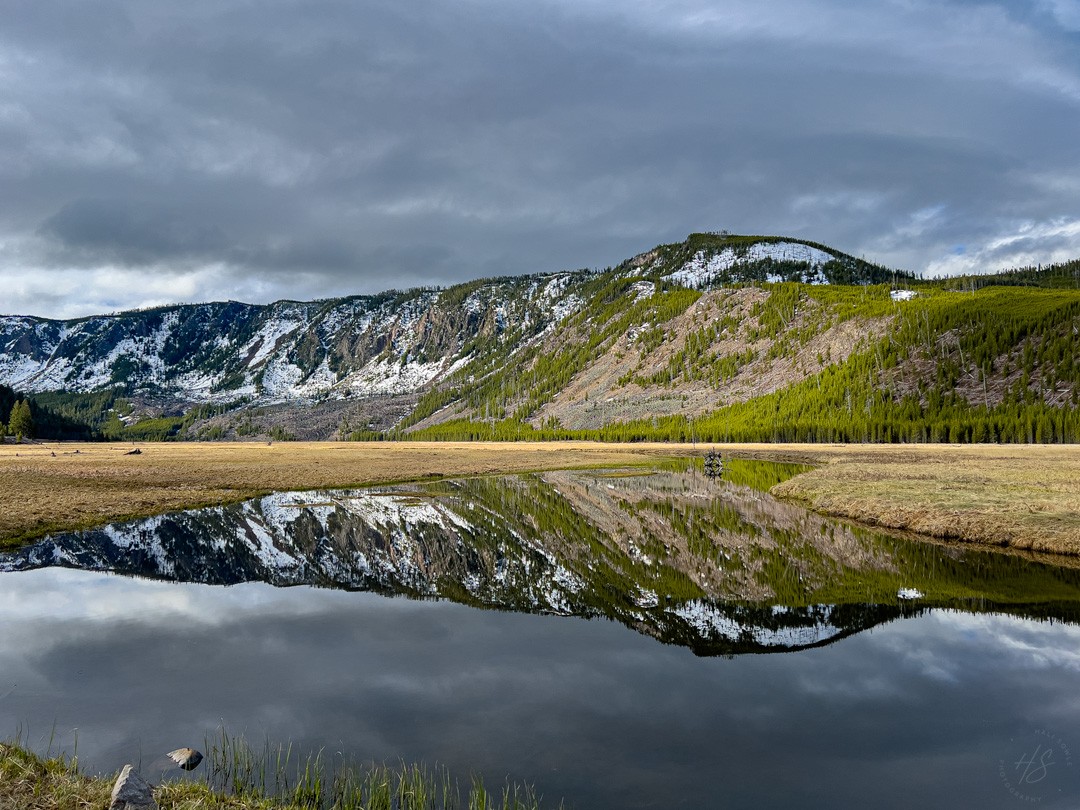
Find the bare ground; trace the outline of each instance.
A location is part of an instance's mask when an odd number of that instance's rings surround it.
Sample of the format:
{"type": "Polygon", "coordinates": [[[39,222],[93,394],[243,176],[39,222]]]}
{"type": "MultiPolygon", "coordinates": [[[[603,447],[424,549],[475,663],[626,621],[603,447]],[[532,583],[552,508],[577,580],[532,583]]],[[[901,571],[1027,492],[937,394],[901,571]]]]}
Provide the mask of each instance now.
{"type": "MultiPolygon", "coordinates": [[[[537,427],[553,416],[562,426],[571,429],[595,429],[614,422],[669,415],[697,416],[728,404],[741,402],[793,385],[821,371],[820,356],[828,363],[844,362],[864,339],[882,334],[890,319],[852,319],[826,327],[801,347],[796,356],[769,358],[773,339],[753,336],[759,320],[752,315],[753,307],[767,299],[770,293],[754,287],[707,292],[683,313],[662,324],[666,339],[653,350],[644,352],[637,338],[645,325],[635,326],[615,339],[604,352],[536,413],[532,421],[537,427]],[[677,376],[678,386],[674,388],[653,384],[644,387],[636,382],[622,382],[629,374],[645,380],[668,369],[671,358],[686,348],[689,335],[725,316],[739,325],[720,336],[690,363],[700,362],[707,356],[728,357],[752,350],[756,358],[742,366],[731,379],[719,384],[677,376]]],[[[820,307],[811,301],[803,301],[801,313],[790,323],[793,328],[806,326],[820,307]]],[[[548,340],[554,350],[567,337],[556,334],[548,340]]]]}

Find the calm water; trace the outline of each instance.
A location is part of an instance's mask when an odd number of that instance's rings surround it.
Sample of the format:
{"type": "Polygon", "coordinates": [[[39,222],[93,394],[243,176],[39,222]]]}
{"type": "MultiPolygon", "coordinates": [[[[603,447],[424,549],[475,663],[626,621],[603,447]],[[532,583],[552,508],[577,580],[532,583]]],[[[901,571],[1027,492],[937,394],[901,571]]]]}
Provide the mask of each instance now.
{"type": "Polygon", "coordinates": [[[775,501],[758,490],[790,470],[748,464],[732,466],[722,482],[680,465],[648,475],[561,472],[342,493],[289,493],[234,507],[188,513],[50,540],[0,559],[0,737],[17,733],[42,750],[52,735],[91,771],[138,760],[151,773],[165,750],[202,741],[219,730],[372,760],[439,762],[463,778],[476,769],[491,786],[508,779],[532,782],[554,806],[560,798],[576,808],[690,807],[1078,807],[1080,799],[1080,571],[1030,559],[911,542],[858,531],[775,501]],[[920,590],[917,600],[898,599],[901,587],[920,590]]]}

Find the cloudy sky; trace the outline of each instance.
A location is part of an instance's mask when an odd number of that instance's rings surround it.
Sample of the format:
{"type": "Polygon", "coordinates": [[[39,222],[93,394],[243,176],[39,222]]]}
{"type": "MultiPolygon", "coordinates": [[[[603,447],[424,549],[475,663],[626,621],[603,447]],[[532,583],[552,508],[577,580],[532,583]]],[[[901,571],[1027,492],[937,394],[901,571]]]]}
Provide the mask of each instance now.
{"type": "Polygon", "coordinates": [[[337,2],[84,0],[78,3],[0,2],[0,312],[66,317],[174,301],[304,299],[460,281],[481,276],[604,266],[700,229],[811,238],[892,266],[936,275],[1080,257],[1080,0],[817,0],[528,0],[344,0],[337,2]]]}

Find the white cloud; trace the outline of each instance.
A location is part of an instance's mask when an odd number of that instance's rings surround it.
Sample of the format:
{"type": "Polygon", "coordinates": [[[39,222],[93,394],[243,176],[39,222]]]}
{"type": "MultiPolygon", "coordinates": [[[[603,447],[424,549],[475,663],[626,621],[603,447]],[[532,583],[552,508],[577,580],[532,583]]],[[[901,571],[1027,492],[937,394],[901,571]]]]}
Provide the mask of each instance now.
{"type": "Polygon", "coordinates": [[[1080,257],[1080,219],[1074,220],[1059,218],[1051,221],[1037,222],[1028,221],[1013,224],[980,246],[934,259],[926,266],[925,275],[930,277],[992,272],[1004,269],[1066,262],[1080,257]]]}
{"type": "MultiPolygon", "coordinates": [[[[45,624],[53,627],[66,623],[76,626],[83,623],[106,627],[119,624],[154,626],[165,618],[191,626],[219,627],[243,623],[246,616],[281,614],[292,615],[315,614],[327,609],[328,603],[343,598],[340,592],[307,588],[281,589],[261,583],[248,583],[228,587],[173,583],[60,568],[47,568],[34,571],[3,574],[4,587],[0,592],[0,611],[10,632],[15,633],[20,625],[45,624]]],[[[41,638],[43,645],[48,646],[49,639],[41,638]]]]}

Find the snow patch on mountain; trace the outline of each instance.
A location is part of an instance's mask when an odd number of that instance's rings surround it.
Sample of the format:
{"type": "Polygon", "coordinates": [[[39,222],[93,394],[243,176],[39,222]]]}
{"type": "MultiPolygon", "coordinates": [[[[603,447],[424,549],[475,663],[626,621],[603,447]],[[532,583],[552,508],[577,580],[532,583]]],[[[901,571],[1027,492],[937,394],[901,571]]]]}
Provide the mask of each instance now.
{"type": "MultiPolygon", "coordinates": [[[[758,242],[738,251],[730,246],[710,255],[705,250],[700,250],[678,270],[663,278],[693,288],[701,288],[740,264],[750,264],[764,260],[803,263],[818,271],[805,279],[811,283],[827,283],[819,268],[835,258],[824,250],[795,242],[758,242]]],[[[782,277],[770,273],[768,281],[781,281],[782,277]]]]}
{"type": "Polygon", "coordinates": [[[357,394],[364,396],[380,394],[399,394],[414,391],[429,383],[443,371],[443,361],[436,361],[425,363],[407,359],[403,362],[395,357],[372,361],[360,370],[350,375],[343,381],[357,394]]]}
{"type": "Polygon", "coordinates": [[[553,306],[551,310],[551,327],[553,327],[565,319],[579,310],[583,305],[583,300],[575,294],[571,294],[553,306]]]}
{"type": "Polygon", "coordinates": [[[542,295],[543,299],[552,300],[559,298],[566,289],[570,281],[570,277],[567,273],[553,277],[545,286],[542,295]]]}
{"type": "Polygon", "coordinates": [[[286,318],[267,320],[253,338],[238,350],[238,357],[247,359],[248,368],[257,366],[264,362],[277,350],[280,341],[302,328],[305,324],[303,320],[286,318]]]}
{"type": "Polygon", "coordinates": [[[34,360],[29,356],[4,352],[0,357],[0,379],[8,385],[21,389],[33,389],[36,383],[40,381],[59,387],[63,385],[71,367],[69,362],[61,362],[48,366],[42,362],[34,360]],[[41,380],[47,368],[52,371],[48,378],[41,380]]]}

